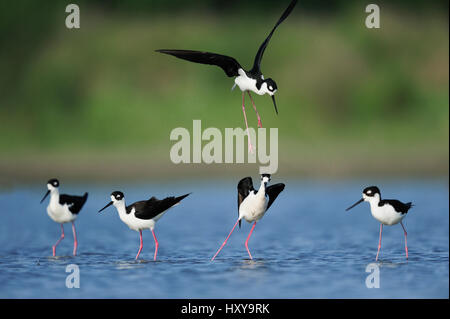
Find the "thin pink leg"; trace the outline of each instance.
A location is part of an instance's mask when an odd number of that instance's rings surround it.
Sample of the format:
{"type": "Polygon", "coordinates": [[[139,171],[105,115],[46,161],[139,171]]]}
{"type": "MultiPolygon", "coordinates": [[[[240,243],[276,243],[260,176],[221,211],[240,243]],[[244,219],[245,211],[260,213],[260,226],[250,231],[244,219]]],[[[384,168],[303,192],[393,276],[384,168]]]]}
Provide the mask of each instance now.
{"type": "Polygon", "coordinates": [[[154,232],[153,229],[151,229],[155,243],[154,261],[156,261],[156,258],[158,250],[159,244],[156,237],[154,232]]]}
{"type": "Polygon", "coordinates": [[[143,246],[142,234],[142,230],[139,230],[140,236],[140,247],[135,259],[137,260],[142,250],[143,246]]]}
{"type": "Polygon", "coordinates": [[[247,238],[245,244],[245,246],[249,255],[250,259],[252,259],[252,256],[249,250],[248,246],[248,242],[253,231],[256,225],[256,221],[255,221],[247,238]]]}
{"type": "Polygon", "coordinates": [[[242,105],[243,111],[246,127],[248,138],[248,142],[249,152],[253,153],[253,148],[251,142],[250,132],[249,131],[247,119],[245,109],[245,92],[243,92],[242,95],[242,105]]]}
{"type": "Polygon", "coordinates": [[[258,123],[258,127],[262,128],[263,127],[262,124],[260,116],[257,110],[254,102],[249,91],[247,91],[249,96],[254,109],[257,115],[258,123]]]}
{"type": "Polygon", "coordinates": [[[60,224],[61,228],[61,235],[57,242],[52,247],[53,253],[53,257],[57,256],[56,255],[56,248],[57,246],[61,241],[65,237],[64,232],[63,224],[60,224]]]}
{"type": "Polygon", "coordinates": [[[408,254],[407,239],[407,233],[405,228],[402,222],[400,222],[402,227],[404,231],[405,239],[405,245],[406,259],[408,259],[408,254]]]}
{"type": "Polygon", "coordinates": [[[72,227],[74,239],[74,242],[73,255],[76,256],[78,244],[77,239],[75,225],[73,221],[72,223],[72,227]]]}
{"type": "Polygon", "coordinates": [[[383,224],[380,224],[380,229],[379,240],[378,249],[376,257],[376,261],[378,261],[379,251],[380,253],[381,244],[382,234],[383,224]]]}
{"type": "Polygon", "coordinates": [[[227,242],[232,233],[237,225],[239,221],[239,218],[234,225],[232,229],[226,239],[215,254],[212,258],[211,261],[215,261],[214,260],[219,253],[225,245],[227,242]]]}

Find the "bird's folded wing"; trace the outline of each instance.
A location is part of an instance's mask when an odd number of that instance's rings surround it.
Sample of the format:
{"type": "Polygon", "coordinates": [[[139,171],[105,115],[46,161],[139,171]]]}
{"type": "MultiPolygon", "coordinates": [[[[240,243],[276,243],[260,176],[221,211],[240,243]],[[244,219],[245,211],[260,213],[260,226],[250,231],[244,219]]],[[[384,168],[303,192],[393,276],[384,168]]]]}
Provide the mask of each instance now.
{"type": "Polygon", "coordinates": [[[215,65],[221,67],[229,77],[237,76],[239,75],[238,71],[241,67],[239,63],[233,58],[228,56],[207,52],[188,50],[155,50],[158,52],[167,54],[186,60],[197,63],[212,65],[215,65]]]}
{"type": "Polygon", "coordinates": [[[127,211],[131,211],[134,206],[135,212],[135,217],[142,219],[151,219],[170,208],[178,203],[184,198],[190,194],[187,194],[182,196],[178,197],[171,196],[164,199],[160,200],[155,197],[153,197],[146,201],[137,202],[127,207],[127,211]]]}
{"type": "Polygon", "coordinates": [[[402,214],[406,214],[411,207],[412,205],[410,202],[406,204],[398,200],[391,199],[388,199],[384,200],[380,200],[379,205],[379,206],[383,206],[386,204],[390,205],[396,210],[394,211],[401,212],[402,214]]]}
{"type": "Polygon", "coordinates": [[[62,205],[67,204],[69,208],[69,212],[70,211],[74,214],[78,214],[81,209],[86,201],[88,196],[88,193],[86,193],[82,196],[76,196],[64,194],[59,195],[59,203],[62,205]]]}

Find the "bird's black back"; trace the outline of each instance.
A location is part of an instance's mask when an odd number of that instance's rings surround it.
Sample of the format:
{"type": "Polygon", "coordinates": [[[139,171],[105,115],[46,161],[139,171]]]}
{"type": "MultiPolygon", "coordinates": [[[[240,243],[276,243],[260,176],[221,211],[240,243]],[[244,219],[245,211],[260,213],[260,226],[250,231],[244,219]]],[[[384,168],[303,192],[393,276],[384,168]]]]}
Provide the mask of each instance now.
{"type": "MultiPolygon", "coordinates": [[[[250,192],[254,190],[252,179],[251,177],[245,177],[239,181],[237,188],[238,192],[238,217],[239,215],[239,208],[241,204],[244,200],[249,194],[250,192]]],[[[239,228],[241,225],[241,221],[239,221],[239,228]]]]}
{"type": "Polygon", "coordinates": [[[88,195],[87,191],[83,196],[75,196],[63,194],[62,193],[59,197],[59,203],[62,205],[67,204],[68,206],[69,211],[74,214],[78,214],[87,200],[88,195]]]}
{"type": "Polygon", "coordinates": [[[380,200],[379,204],[377,205],[380,207],[384,206],[386,204],[390,205],[394,207],[395,211],[399,212],[402,214],[407,214],[407,213],[412,206],[413,206],[411,202],[405,203],[402,202],[398,200],[388,199],[384,199],[386,200],[380,200]]]}
{"type": "Polygon", "coordinates": [[[151,197],[149,200],[141,201],[136,202],[126,207],[127,214],[131,213],[132,209],[135,208],[135,216],[136,218],[148,220],[153,218],[180,202],[181,200],[190,195],[191,194],[187,194],[177,197],[172,196],[160,200],[155,197],[151,197]]]}

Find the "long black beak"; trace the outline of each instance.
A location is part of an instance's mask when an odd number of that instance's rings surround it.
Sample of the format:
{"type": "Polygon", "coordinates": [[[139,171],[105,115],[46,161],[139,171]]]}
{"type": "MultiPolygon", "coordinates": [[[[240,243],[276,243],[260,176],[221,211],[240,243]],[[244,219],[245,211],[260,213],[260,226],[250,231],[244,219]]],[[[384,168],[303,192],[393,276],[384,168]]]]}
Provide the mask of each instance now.
{"type": "Polygon", "coordinates": [[[275,109],[277,115],[278,115],[277,104],[276,106],[275,96],[273,95],[271,96],[272,98],[275,109]]]}
{"type": "Polygon", "coordinates": [[[110,202],[104,207],[100,210],[98,211],[100,212],[107,208],[108,207],[114,203],[112,201],[110,202]]]}
{"type": "Polygon", "coordinates": [[[40,202],[41,204],[43,202],[50,193],[50,190],[48,190],[40,202]]]}
{"type": "Polygon", "coordinates": [[[345,210],[347,211],[351,209],[359,204],[365,200],[362,198],[354,204],[345,210]]]}

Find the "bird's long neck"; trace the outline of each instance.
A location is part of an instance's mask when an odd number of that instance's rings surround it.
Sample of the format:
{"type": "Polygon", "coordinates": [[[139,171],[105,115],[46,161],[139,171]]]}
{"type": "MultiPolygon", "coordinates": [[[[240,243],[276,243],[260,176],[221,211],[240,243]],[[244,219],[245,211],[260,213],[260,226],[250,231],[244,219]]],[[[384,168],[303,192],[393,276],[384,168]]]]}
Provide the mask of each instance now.
{"type": "Polygon", "coordinates": [[[50,191],[50,204],[58,204],[59,202],[59,190],[56,188],[55,188],[50,191]]]}
{"type": "Polygon", "coordinates": [[[376,194],[375,196],[370,198],[369,202],[371,209],[377,208],[380,201],[381,200],[380,195],[376,194]]]}
{"type": "Polygon", "coordinates": [[[257,195],[261,196],[265,196],[266,188],[266,182],[261,181],[261,184],[259,189],[257,193],[257,195]]]}
{"type": "Polygon", "coordinates": [[[114,203],[114,205],[116,208],[119,214],[119,216],[124,216],[126,215],[126,211],[125,200],[121,200],[114,203]]]}

